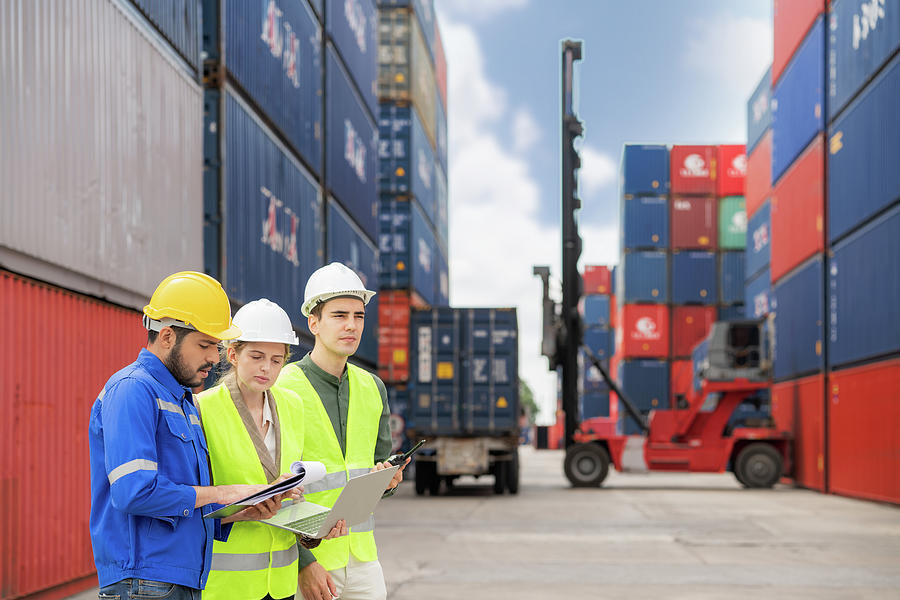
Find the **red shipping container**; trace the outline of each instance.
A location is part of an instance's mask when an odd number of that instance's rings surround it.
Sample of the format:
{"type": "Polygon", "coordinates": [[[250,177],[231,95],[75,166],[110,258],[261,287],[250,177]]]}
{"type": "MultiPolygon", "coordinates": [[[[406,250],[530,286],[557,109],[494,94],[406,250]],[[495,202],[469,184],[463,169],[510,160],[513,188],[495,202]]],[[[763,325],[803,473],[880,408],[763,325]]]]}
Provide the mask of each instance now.
{"type": "Polygon", "coordinates": [[[746,145],[719,145],[717,152],[717,164],[718,168],[717,183],[717,195],[721,197],[735,195],[744,195],[747,164],[746,145]]]}
{"type": "Polygon", "coordinates": [[[716,195],[716,182],[717,170],[715,146],[702,146],[698,145],[680,146],[672,146],[670,154],[670,193],[675,194],[708,195],[716,195]]]}
{"type": "Polygon", "coordinates": [[[689,395],[693,384],[693,364],[691,360],[674,360],[670,362],[670,386],[671,408],[677,408],[677,395],[683,395],[686,399],[689,395]]]}
{"type": "Polygon", "coordinates": [[[751,218],[771,194],[771,168],[772,134],[771,128],[765,133],[748,158],[747,174],[745,180],[745,198],[747,217],[751,218]]]}
{"type": "Polygon", "coordinates": [[[383,291],[379,293],[378,366],[378,374],[385,382],[394,383],[408,382],[409,376],[409,339],[411,296],[409,291],[383,291]]]}
{"type": "Polygon", "coordinates": [[[829,491],[851,496],[895,503],[900,503],[900,433],[897,428],[900,421],[900,360],[895,359],[844,370],[831,372],[829,383],[829,491]]]}
{"type": "Polygon", "coordinates": [[[776,424],[780,425],[778,418],[785,420],[789,414],[793,424],[793,432],[794,438],[793,451],[794,478],[796,483],[807,488],[825,491],[824,481],[825,475],[824,450],[825,446],[824,411],[825,375],[819,374],[810,377],[774,384],[771,391],[771,399],[773,407],[778,406],[780,417],[776,417],[776,424]]]}
{"type": "Polygon", "coordinates": [[[53,588],[57,598],[72,594],[97,584],[89,530],[90,498],[90,472],[87,428],[90,409],[106,381],[117,371],[135,360],[148,338],[138,313],[0,270],[0,328],[5,334],[0,350],[3,375],[0,379],[0,401],[5,418],[0,421],[0,503],[5,509],[0,517],[0,597],[18,597],[53,588]],[[17,510],[13,508],[35,506],[37,501],[39,510],[17,510]]]}
{"type": "Polygon", "coordinates": [[[447,102],[447,65],[444,48],[437,20],[435,19],[434,36],[435,77],[441,100],[446,113],[449,109],[447,102]]]}
{"type": "Polygon", "coordinates": [[[717,319],[717,310],[715,306],[675,306],[672,310],[672,357],[690,357],[695,346],[707,336],[712,325],[717,319]]]}
{"type": "Polygon", "coordinates": [[[584,268],[583,282],[584,286],[583,295],[599,294],[609,294],[611,287],[611,275],[610,270],[607,266],[587,265],[584,268]]]}
{"type": "Polygon", "coordinates": [[[624,305],[620,314],[621,320],[621,327],[616,330],[616,348],[622,359],[637,358],[666,358],[669,354],[669,308],[665,305],[624,305]]]}
{"type": "Polygon", "coordinates": [[[817,18],[825,9],[825,0],[774,0],[773,11],[773,47],[772,84],[773,88],[798,47],[817,18]]]}
{"type": "Polygon", "coordinates": [[[617,311],[616,296],[611,294],[610,299],[610,308],[609,327],[614,330],[617,325],[617,311]]]}
{"type": "Polygon", "coordinates": [[[717,199],[713,197],[675,197],[671,205],[670,232],[670,241],[672,249],[715,249],[717,245],[718,232],[717,199]]]}
{"type": "Polygon", "coordinates": [[[815,254],[824,251],[824,177],[824,134],[816,137],[810,145],[797,159],[776,185],[771,196],[771,277],[773,283],[815,254]]]}

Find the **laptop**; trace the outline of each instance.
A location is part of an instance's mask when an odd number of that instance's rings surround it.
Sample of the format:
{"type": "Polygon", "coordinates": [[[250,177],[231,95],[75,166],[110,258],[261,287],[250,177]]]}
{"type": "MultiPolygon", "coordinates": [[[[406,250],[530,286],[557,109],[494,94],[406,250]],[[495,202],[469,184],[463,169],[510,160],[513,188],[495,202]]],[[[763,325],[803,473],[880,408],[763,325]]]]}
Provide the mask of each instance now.
{"type": "Polygon", "coordinates": [[[324,538],[339,520],[343,519],[350,527],[363,523],[369,519],[399,466],[394,467],[372,472],[352,478],[342,490],[333,507],[329,508],[307,501],[295,502],[281,508],[275,516],[260,522],[314,538],[324,538]]]}

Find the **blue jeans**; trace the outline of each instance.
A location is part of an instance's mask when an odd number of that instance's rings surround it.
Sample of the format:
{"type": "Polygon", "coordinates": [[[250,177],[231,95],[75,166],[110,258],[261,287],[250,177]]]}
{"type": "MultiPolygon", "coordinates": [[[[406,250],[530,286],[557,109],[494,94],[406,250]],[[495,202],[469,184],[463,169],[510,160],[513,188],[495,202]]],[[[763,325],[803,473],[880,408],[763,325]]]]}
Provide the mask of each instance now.
{"type": "Polygon", "coordinates": [[[201,600],[201,590],[170,583],[133,578],[129,578],[108,586],[101,588],[98,595],[99,600],[154,600],[158,599],[175,600],[201,600]]]}

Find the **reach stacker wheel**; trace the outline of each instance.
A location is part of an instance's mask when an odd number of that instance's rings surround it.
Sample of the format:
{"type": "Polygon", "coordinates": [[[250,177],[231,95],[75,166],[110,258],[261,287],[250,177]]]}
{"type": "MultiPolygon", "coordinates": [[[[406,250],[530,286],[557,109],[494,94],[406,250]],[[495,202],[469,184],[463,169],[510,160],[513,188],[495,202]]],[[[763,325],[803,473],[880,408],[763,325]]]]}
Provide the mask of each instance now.
{"type": "Polygon", "coordinates": [[[735,475],[739,482],[748,488],[771,488],[778,482],[782,474],[783,462],[781,455],[772,445],[765,443],[754,443],[743,448],[737,456],[735,463],[735,475]]]}
{"type": "Polygon", "coordinates": [[[565,475],[574,487],[599,487],[608,475],[610,462],[609,454],[603,446],[595,443],[578,443],[567,448],[564,466],[565,475]]]}

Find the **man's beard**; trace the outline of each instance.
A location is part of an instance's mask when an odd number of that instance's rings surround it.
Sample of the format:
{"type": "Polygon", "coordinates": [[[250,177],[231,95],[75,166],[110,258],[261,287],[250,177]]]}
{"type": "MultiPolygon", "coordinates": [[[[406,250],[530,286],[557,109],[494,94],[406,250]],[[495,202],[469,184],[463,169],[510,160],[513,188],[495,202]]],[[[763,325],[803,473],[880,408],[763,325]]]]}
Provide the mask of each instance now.
{"type": "Polygon", "coordinates": [[[191,370],[184,362],[182,354],[180,350],[180,344],[176,344],[165,361],[164,364],[179,384],[183,386],[192,388],[200,386],[203,382],[203,378],[199,377],[198,371],[213,367],[214,363],[208,363],[196,370],[191,370]]]}

